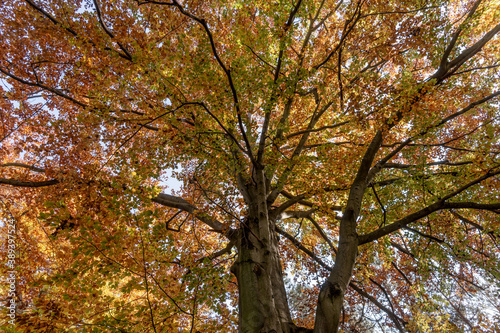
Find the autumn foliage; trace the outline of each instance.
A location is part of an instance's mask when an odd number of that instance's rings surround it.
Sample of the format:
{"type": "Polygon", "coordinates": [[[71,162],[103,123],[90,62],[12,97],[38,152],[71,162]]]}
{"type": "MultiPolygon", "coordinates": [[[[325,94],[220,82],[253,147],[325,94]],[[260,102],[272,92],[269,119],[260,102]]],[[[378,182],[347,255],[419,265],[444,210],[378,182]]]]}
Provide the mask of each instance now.
{"type": "Polygon", "coordinates": [[[499,112],[500,2],[496,0],[356,0],[282,0],[272,1],[214,0],[13,0],[0,3],[0,244],[2,275],[0,324],[5,332],[338,332],[488,332],[499,330],[500,246],[500,131],[499,112]],[[8,315],[11,302],[16,304],[14,326],[8,315]],[[13,290],[4,279],[14,273],[13,290]]]}

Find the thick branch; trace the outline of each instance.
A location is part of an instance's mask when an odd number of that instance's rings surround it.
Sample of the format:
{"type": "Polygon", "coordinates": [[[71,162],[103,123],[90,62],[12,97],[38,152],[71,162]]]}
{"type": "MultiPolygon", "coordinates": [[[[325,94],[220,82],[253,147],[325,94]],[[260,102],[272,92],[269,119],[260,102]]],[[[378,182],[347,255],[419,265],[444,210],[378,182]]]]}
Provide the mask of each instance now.
{"type": "Polygon", "coordinates": [[[18,187],[29,187],[33,188],[50,186],[55,185],[59,183],[59,180],[55,179],[50,180],[46,181],[24,181],[12,179],[0,178],[0,184],[4,184],[13,186],[18,187]]]}
{"type": "Polygon", "coordinates": [[[395,222],[365,235],[359,237],[359,245],[371,242],[402,228],[413,222],[414,222],[439,210],[455,208],[467,208],[491,210],[500,209],[500,203],[486,204],[482,204],[471,202],[447,202],[447,200],[456,196],[462,192],[486,179],[490,178],[500,173],[500,171],[493,171],[495,172],[490,172],[472,181],[434,203],[395,222]]]}
{"type": "Polygon", "coordinates": [[[281,213],[278,216],[280,220],[283,220],[291,218],[296,219],[306,218],[310,218],[311,214],[315,213],[315,209],[311,209],[307,211],[285,211],[281,213]]]}
{"type": "Polygon", "coordinates": [[[305,195],[302,194],[294,197],[282,204],[270,212],[270,214],[274,216],[278,216],[282,213],[287,209],[304,199],[305,195]]]}
{"type": "Polygon", "coordinates": [[[471,209],[486,210],[493,211],[499,213],[498,211],[500,208],[500,203],[483,204],[472,202],[449,202],[445,204],[447,210],[448,209],[455,209],[466,208],[471,209]]]}
{"type": "MultiPolygon", "coordinates": [[[[302,200],[298,201],[299,204],[309,207],[313,207],[316,205],[313,203],[308,201],[302,200]]],[[[284,190],[279,194],[281,194],[288,199],[292,199],[296,197],[297,197],[288,192],[284,190]]]]}
{"type": "Polygon", "coordinates": [[[211,254],[207,257],[208,259],[212,260],[225,254],[231,253],[232,249],[235,245],[235,243],[234,241],[230,241],[227,245],[227,246],[220,250],[211,254]]]}
{"type": "Polygon", "coordinates": [[[185,200],[179,197],[174,196],[162,193],[160,193],[155,197],[150,200],[154,202],[162,205],[167,207],[174,208],[182,210],[191,214],[196,218],[209,226],[215,231],[224,234],[229,237],[231,237],[233,230],[226,225],[214,219],[207,214],[199,211],[196,207],[185,200]]]}
{"type": "Polygon", "coordinates": [[[9,163],[1,164],[0,167],[19,167],[28,169],[35,172],[39,172],[41,173],[45,172],[45,170],[41,168],[35,167],[35,166],[22,163],[18,163],[14,162],[13,163],[9,163]]]}

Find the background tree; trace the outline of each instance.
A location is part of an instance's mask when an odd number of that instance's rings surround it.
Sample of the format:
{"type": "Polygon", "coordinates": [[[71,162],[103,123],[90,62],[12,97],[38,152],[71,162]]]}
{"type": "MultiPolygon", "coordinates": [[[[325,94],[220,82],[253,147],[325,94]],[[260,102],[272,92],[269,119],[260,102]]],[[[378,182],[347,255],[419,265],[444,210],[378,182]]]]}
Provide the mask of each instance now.
{"type": "MultiPolygon", "coordinates": [[[[497,0],[357,1],[304,0],[284,1],[13,0],[0,4],[1,148],[2,228],[10,222],[17,226],[16,328],[21,331],[199,332],[335,332],[340,328],[353,331],[491,331],[499,323],[498,300],[493,297],[499,284],[500,142],[498,104],[500,4],[497,0]],[[171,171],[184,186],[174,193],[167,186],[171,171]]],[[[7,252],[7,232],[2,233],[2,252],[7,252]]]]}

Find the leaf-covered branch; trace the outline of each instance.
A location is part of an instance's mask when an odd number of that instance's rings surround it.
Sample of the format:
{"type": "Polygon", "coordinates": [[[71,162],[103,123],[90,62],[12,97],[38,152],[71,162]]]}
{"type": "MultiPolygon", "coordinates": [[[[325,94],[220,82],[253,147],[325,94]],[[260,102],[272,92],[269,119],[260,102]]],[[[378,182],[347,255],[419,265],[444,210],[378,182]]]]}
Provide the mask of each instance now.
{"type": "Polygon", "coordinates": [[[451,199],[471,187],[482,182],[482,181],[500,174],[500,171],[491,171],[482,176],[477,178],[445,196],[441,199],[428,206],[384,227],[359,237],[359,245],[371,242],[382,237],[400,229],[410,224],[439,210],[445,209],[462,208],[482,209],[489,210],[495,210],[500,209],[500,203],[487,204],[483,204],[471,202],[450,202],[447,200],[451,199]]]}

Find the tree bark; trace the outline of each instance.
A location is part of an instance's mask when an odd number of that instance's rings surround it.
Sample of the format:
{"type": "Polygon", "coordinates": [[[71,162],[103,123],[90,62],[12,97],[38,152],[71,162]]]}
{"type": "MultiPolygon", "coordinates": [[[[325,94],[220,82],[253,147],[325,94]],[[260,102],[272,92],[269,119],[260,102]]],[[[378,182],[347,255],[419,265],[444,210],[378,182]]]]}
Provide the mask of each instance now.
{"type": "Polygon", "coordinates": [[[322,285],[318,299],[315,324],[314,333],[333,333],[337,332],[340,324],[341,315],[344,296],[349,284],[358,252],[358,237],[355,230],[345,230],[346,227],[342,230],[346,224],[351,225],[355,222],[356,217],[352,211],[346,211],[342,219],[341,226],[341,235],[338,249],[335,264],[329,277],[322,285]]]}
{"type": "Polygon", "coordinates": [[[263,169],[255,169],[253,176],[254,183],[241,190],[247,193],[248,215],[238,232],[237,239],[238,257],[230,271],[237,277],[239,294],[239,325],[241,333],[293,333],[312,331],[299,328],[293,324],[288,303],[279,254],[278,236],[275,230],[275,221],[270,218],[267,205],[267,183],[263,169]]]}
{"type": "Polygon", "coordinates": [[[267,262],[265,251],[258,243],[258,241],[251,233],[243,231],[238,247],[238,259],[232,268],[232,272],[236,275],[238,283],[239,299],[239,312],[240,316],[239,321],[240,331],[243,333],[264,332],[262,333],[280,332],[278,316],[272,295],[272,284],[270,278],[270,268],[267,262]]]}
{"type": "MultiPolygon", "coordinates": [[[[238,280],[239,300],[239,319],[240,333],[292,333],[294,327],[288,304],[281,267],[277,250],[277,238],[273,235],[271,247],[265,246],[247,227],[241,230],[238,247],[238,258],[231,270],[238,280]]],[[[248,218],[247,225],[255,224],[248,218]]]]}
{"type": "Polygon", "coordinates": [[[367,187],[367,180],[372,163],[379,148],[382,142],[382,132],[378,130],[364,155],[357,173],[350,190],[347,204],[340,223],[339,236],[339,247],[336,256],[334,266],[330,275],[321,288],[318,300],[314,333],[337,333],[339,327],[344,295],[349,285],[358,253],[358,249],[359,241],[356,229],[357,227],[357,219],[359,215],[364,194],[367,187]]]}

